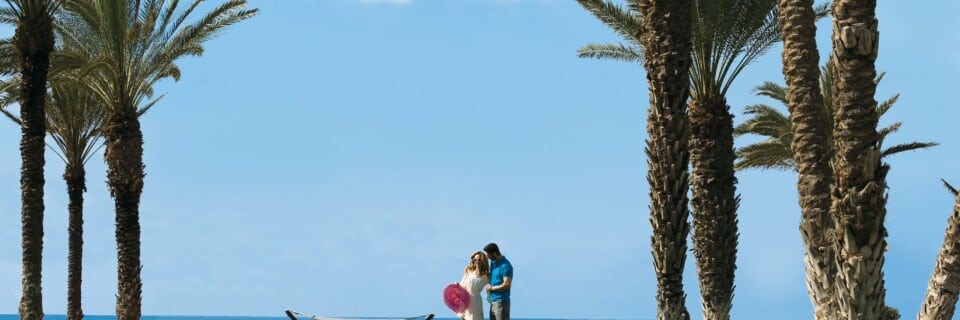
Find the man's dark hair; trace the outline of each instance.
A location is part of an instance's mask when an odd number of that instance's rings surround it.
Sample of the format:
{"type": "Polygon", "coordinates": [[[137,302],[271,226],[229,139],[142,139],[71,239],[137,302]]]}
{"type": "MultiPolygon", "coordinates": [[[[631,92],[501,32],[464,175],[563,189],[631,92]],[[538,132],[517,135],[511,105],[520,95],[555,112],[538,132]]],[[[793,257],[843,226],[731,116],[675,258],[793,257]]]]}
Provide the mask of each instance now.
{"type": "Polygon", "coordinates": [[[484,246],[483,250],[488,254],[490,254],[494,253],[498,255],[501,255],[500,251],[496,243],[490,243],[485,246],[484,246]]]}

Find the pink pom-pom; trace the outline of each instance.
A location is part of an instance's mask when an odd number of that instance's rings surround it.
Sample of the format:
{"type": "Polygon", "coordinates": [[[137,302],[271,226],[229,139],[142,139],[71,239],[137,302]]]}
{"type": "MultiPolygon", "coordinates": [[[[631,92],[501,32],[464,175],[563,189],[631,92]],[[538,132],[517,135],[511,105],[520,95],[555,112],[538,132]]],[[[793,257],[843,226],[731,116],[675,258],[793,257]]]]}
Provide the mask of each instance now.
{"type": "Polygon", "coordinates": [[[456,313],[460,313],[466,310],[470,303],[470,297],[469,292],[458,284],[449,284],[443,291],[443,299],[446,306],[456,313]]]}

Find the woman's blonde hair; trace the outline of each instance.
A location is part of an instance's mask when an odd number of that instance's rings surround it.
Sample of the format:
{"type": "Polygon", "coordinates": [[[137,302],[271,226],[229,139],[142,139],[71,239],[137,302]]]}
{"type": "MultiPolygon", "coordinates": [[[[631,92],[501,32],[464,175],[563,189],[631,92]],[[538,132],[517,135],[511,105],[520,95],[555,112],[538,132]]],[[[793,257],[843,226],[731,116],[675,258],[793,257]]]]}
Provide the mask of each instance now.
{"type": "Polygon", "coordinates": [[[471,255],[470,261],[465,269],[465,273],[475,272],[487,280],[491,274],[487,256],[483,251],[477,251],[471,255]]]}

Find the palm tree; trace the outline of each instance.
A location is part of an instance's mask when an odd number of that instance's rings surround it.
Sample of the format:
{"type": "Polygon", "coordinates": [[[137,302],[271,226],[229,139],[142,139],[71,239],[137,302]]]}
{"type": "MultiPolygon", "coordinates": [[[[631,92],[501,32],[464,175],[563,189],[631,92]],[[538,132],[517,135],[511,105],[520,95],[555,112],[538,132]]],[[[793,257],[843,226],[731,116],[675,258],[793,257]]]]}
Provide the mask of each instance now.
{"type": "Polygon", "coordinates": [[[690,1],[633,1],[628,10],[601,0],[578,0],[580,4],[619,33],[631,40],[635,50],[622,46],[612,46],[614,52],[626,52],[635,57],[631,60],[643,60],[648,76],[650,103],[648,114],[646,150],[649,171],[647,177],[650,187],[650,213],[653,230],[652,242],[654,266],[658,281],[657,301],[658,305],[658,320],[689,320],[689,314],[686,308],[682,279],[687,247],[686,237],[689,231],[688,215],[688,162],[686,101],[689,95],[690,37],[690,1]],[[641,54],[639,46],[651,48],[641,54]]]}
{"type": "MultiPolygon", "coordinates": [[[[47,98],[46,111],[48,132],[55,144],[54,152],[64,161],[65,167],[63,177],[67,186],[69,202],[68,232],[69,236],[68,263],[67,320],[81,320],[83,316],[81,301],[83,238],[83,211],[84,203],[83,194],[86,190],[85,177],[85,164],[102,145],[100,133],[105,116],[105,111],[100,100],[87,90],[83,82],[83,77],[56,76],[52,70],[50,83],[51,91],[47,98]]],[[[23,123],[19,117],[3,108],[13,103],[16,97],[19,79],[15,78],[0,85],[3,95],[0,99],[0,111],[19,126],[23,123]]],[[[140,117],[160,99],[156,98],[137,111],[140,117]]]]}
{"type": "Polygon", "coordinates": [[[12,42],[13,50],[18,60],[19,75],[22,80],[20,87],[20,116],[23,121],[21,128],[22,136],[20,149],[22,161],[21,174],[22,206],[22,261],[23,267],[22,296],[19,308],[19,313],[22,320],[39,320],[43,319],[41,274],[42,270],[43,226],[44,205],[43,200],[44,176],[43,167],[45,163],[44,152],[45,125],[44,102],[50,57],[54,49],[53,16],[59,5],[59,1],[49,0],[5,0],[9,7],[2,9],[0,16],[17,18],[4,18],[3,21],[17,26],[12,42]]]}
{"type": "MultiPolygon", "coordinates": [[[[46,113],[47,119],[47,129],[56,147],[54,151],[65,163],[63,178],[67,186],[69,201],[69,217],[68,230],[69,234],[67,312],[67,320],[80,320],[83,316],[81,305],[82,259],[83,237],[83,194],[86,190],[84,165],[101,145],[99,131],[104,118],[104,112],[101,103],[83,85],[80,78],[74,78],[51,76],[50,86],[51,91],[47,99],[46,113]]],[[[3,84],[5,95],[0,103],[0,107],[8,105],[17,93],[8,89],[17,85],[19,78],[12,81],[3,84]]],[[[4,109],[0,109],[8,117],[19,124],[23,123],[20,118],[4,109]]]]}
{"type": "MultiPolygon", "coordinates": [[[[834,221],[829,214],[829,204],[825,209],[821,207],[824,199],[829,200],[829,189],[833,171],[827,171],[826,178],[821,178],[819,170],[830,169],[828,160],[833,153],[832,130],[832,119],[835,113],[832,103],[833,69],[833,62],[829,61],[821,70],[821,76],[817,90],[822,94],[821,104],[816,111],[804,110],[801,114],[795,106],[789,117],[776,108],[762,104],[746,106],[743,114],[753,116],[734,128],[735,137],[750,134],[765,136],[766,140],[742,147],[737,150],[738,161],[734,167],[738,170],[757,168],[762,169],[795,170],[801,175],[797,190],[801,193],[801,208],[802,212],[801,231],[807,251],[805,257],[808,288],[813,302],[815,319],[832,319],[837,313],[833,300],[833,284],[836,274],[833,262],[832,237],[834,221]],[[827,134],[822,138],[814,138],[814,125],[827,129],[827,134]],[[806,170],[814,173],[802,174],[799,163],[806,162],[806,170]],[[815,191],[822,187],[828,188],[825,195],[815,191]],[[793,124],[801,120],[803,128],[797,129],[793,124]],[[795,154],[811,148],[802,155],[795,154]],[[796,139],[796,135],[803,135],[803,139],[796,139]],[[803,116],[810,111],[813,115],[803,116]]],[[[774,99],[789,107],[788,89],[772,82],[766,82],[755,89],[756,94],[774,99]]],[[[939,145],[935,142],[910,142],[882,149],[881,158],[902,152],[928,148],[939,145]]],[[[877,105],[878,116],[885,114],[899,98],[898,94],[877,105]]],[[[896,122],[880,130],[879,146],[888,135],[898,131],[902,123],[896,122]]],[[[878,84],[885,74],[879,74],[874,81],[878,84]]],[[[801,93],[807,100],[811,94],[801,93]]],[[[891,308],[888,312],[896,312],[891,308]]]]}
{"type": "MultiPolygon", "coordinates": [[[[732,301],[737,241],[737,221],[736,214],[739,198],[736,194],[734,171],[733,127],[732,118],[725,100],[725,94],[736,77],[751,62],[781,39],[778,27],[776,0],[722,0],[704,1],[694,0],[692,6],[692,31],[691,98],[689,115],[690,133],[689,141],[690,157],[693,168],[692,178],[694,229],[694,252],[696,257],[705,319],[728,319],[732,301]]],[[[626,40],[627,44],[590,44],[578,50],[581,57],[613,59],[634,62],[642,60],[644,56],[640,54],[646,48],[636,37],[636,27],[643,22],[634,5],[624,9],[604,1],[602,8],[598,3],[586,8],[594,13],[606,7],[608,19],[600,18],[626,40]]],[[[822,5],[817,12],[822,16],[828,11],[822,5]]]]}
{"type": "MultiPolygon", "coordinates": [[[[832,156],[832,144],[827,142],[830,138],[829,116],[823,112],[823,101],[829,94],[821,95],[821,91],[831,87],[819,85],[818,77],[819,53],[816,42],[816,13],[812,0],[779,1],[779,20],[784,49],[782,55],[783,71],[788,87],[760,86],[770,88],[788,107],[790,118],[760,115],[773,108],[757,107],[755,111],[748,107],[747,112],[757,114],[753,119],[769,119],[779,120],[778,125],[770,127],[777,137],[755,145],[754,149],[763,148],[770,149],[770,156],[777,152],[775,163],[795,167],[798,173],[797,185],[801,210],[800,230],[805,249],[804,262],[808,292],[812,301],[815,320],[833,320],[838,313],[834,290],[836,273],[832,234],[835,223],[830,213],[830,188],[833,177],[829,161],[832,156]]],[[[737,150],[737,157],[742,160],[734,166],[739,170],[744,162],[744,148],[737,150]]],[[[734,129],[734,135],[742,134],[742,125],[734,129]]]]}
{"type": "MultiPolygon", "coordinates": [[[[734,137],[752,134],[767,137],[766,140],[742,147],[737,150],[738,161],[735,166],[737,170],[754,169],[800,170],[791,144],[795,138],[792,118],[771,105],[758,104],[745,107],[744,115],[752,116],[734,129],[734,137]]],[[[825,146],[824,151],[818,151],[817,155],[829,155],[833,153],[832,132],[832,117],[836,114],[831,99],[822,99],[817,112],[819,119],[823,121],[822,127],[830,129],[825,138],[816,144],[825,146]]],[[[788,88],[772,82],[766,82],[753,90],[757,95],[769,97],[789,107],[788,88]]],[[[881,158],[903,152],[928,148],[939,145],[935,142],[909,142],[882,149],[881,158]]],[[[825,96],[830,96],[833,79],[831,75],[833,69],[832,62],[821,68],[823,76],[818,90],[825,96]]],[[[878,104],[876,109],[878,116],[883,116],[898,100],[901,95],[897,94],[878,104]]],[[[896,122],[879,130],[879,146],[889,134],[897,132],[902,125],[902,122],[896,122]]],[[[875,78],[874,82],[879,84],[885,74],[882,73],[875,78]]]]}
{"type": "Polygon", "coordinates": [[[875,94],[875,65],[878,35],[876,13],[876,1],[836,0],[833,5],[834,29],[832,56],[836,66],[833,104],[836,109],[834,121],[834,181],[831,210],[836,219],[835,240],[837,275],[835,286],[840,319],[878,319],[885,316],[885,288],[882,272],[887,231],[884,226],[886,178],[889,166],[882,162],[881,133],[877,131],[878,115],[875,94]]]}
{"type": "Polygon", "coordinates": [[[104,111],[101,103],[80,83],[64,81],[52,84],[51,104],[53,112],[48,113],[51,135],[60,151],[59,153],[66,166],[63,177],[67,185],[69,201],[68,295],[67,320],[81,320],[83,316],[81,301],[83,231],[83,194],[86,190],[85,177],[85,164],[101,144],[99,132],[104,118],[104,111]]]}
{"type": "Polygon", "coordinates": [[[952,320],[960,290],[960,196],[955,188],[943,180],[944,186],[955,196],[955,204],[952,214],[949,218],[944,241],[937,259],[934,272],[930,279],[925,299],[918,315],[918,320],[952,320]]]}
{"type": "MultiPolygon", "coordinates": [[[[65,163],[64,178],[68,190],[69,204],[68,232],[69,236],[68,265],[67,320],[79,320],[83,318],[81,300],[83,232],[83,194],[86,190],[85,177],[85,164],[102,145],[100,131],[105,115],[104,106],[86,87],[86,74],[96,69],[99,64],[88,57],[68,48],[64,48],[61,42],[51,56],[51,63],[48,76],[50,90],[46,97],[45,111],[47,132],[55,143],[53,150],[65,163]]],[[[0,81],[0,111],[18,125],[24,125],[21,118],[5,109],[19,99],[18,89],[22,80],[18,77],[13,77],[6,81],[0,81]]],[[[0,40],[0,74],[9,75],[15,74],[14,57],[11,40],[0,40]]],[[[156,98],[137,112],[142,115],[160,99],[156,98]]],[[[59,23],[54,23],[55,33],[63,34],[64,26],[59,23]]],[[[1,15],[0,19],[9,18],[1,15]]]]}
{"type": "Polygon", "coordinates": [[[140,1],[136,0],[118,1],[76,0],[68,3],[64,20],[70,25],[63,37],[65,45],[102,60],[103,69],[89,80],[89,87],[106,106],[106,119],[103,130],[106,145],[105,160],[108,166],[108,185],[115,201],[118,271],[117,320],[135,320],[141,317],[141,281],[139,203],[143,185],[144,169],[142,158],[143,138],[137,111],[151,95],[153,85],[164,78],[180,79],[180,70],[174,62],[185,56],[197,56],[203,53],[203,43],[215,36],[226,27],[256,15],[257,9],[246,9],[246,0],[232,0],[224,2],[193,23],[184,23],[203,1],[195,0],[184,9],[179,8],[179,0],[140,1]]]}
{"type": "MultiPolygon", "coordinates": [[[[47,132],[55,143],[53,150],[64,162],[66,166],[63,177],[67,185],[69,200],[69,234],[67,311],[66,315],[68,320],[80,320],[83,316],[81,301],[83,231],[83,194],[86,190],[85,179],[85,164],[102,145],[100,131],[104,118],[104,108],[96,96],[87,89],[85,75],[96,69],[99,64],[86,56],[64,47],[60,42],[50,57],[51,62],[48,77],[50,90],[46,96],[45,112],[47,132]]],[[[12,77],[5,81],[0,81],[0,111],[18,125],[23,125],[22,118],[4,109],[17,102],[20,96],[18,89],[22,82],[19,77],[12,77]]],[[[16,70],[15,57],[11,40],[0,40],[0,75],[14,75],[16,70]]],[[[64,26],[55,20],[54,28],[56,33],[63,34],[64,26]]],[[[0,12],[0,19],[12,19],[9,12],[0,12]]],[[[140,113],[146,112],[159,98],[144,106],[140,113]]]]}
{"type": "MultiPolygon", "coordinates": [[[[837,314],[832,292],[836,271],[830,234],[835,226],[830,213],[830,183],[834,178],[830,167],[831,145],[827,143],[830,132],[822,106],[823,100],[818,81],[819,52],[817,48],[816,12],[813,6],[813,0],[794,1],[780,1],[778,6],[781,37],[783,41],[783,75],[789,87],[779,91],[790,112],[791,119],[781,116],[779,124],[787,125],[770,129],[787,129],[774,140],[787,148],[771,148],[780,153],[781,164],[793,163],[799,174],[797,184],[800,201],[800,234],[803,238],[804,250],[804,268],[806,272],[807,290],[813,303],[814,318],[818,320],[834,319],[837,314]]],[[[742,125],[734,129],[734,136],[740,132],[742,125]]],[[[741,149],[737,153],[737,158],[743,159],[741,149]]],[[[742,161],[733,166],[738,169],[742,161]]],[[[754,112],[748,107],[747,112],[754,112]]]]}

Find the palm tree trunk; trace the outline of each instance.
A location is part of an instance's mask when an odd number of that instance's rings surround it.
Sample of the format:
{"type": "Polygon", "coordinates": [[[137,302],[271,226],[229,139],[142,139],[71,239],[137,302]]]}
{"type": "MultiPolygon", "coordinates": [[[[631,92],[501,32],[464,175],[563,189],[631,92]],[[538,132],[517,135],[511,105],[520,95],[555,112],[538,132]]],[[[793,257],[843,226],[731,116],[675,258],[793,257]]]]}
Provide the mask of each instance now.
{"type": "Polygon", "coordinates": [[[958,292],[960,292],[960,196],[958,196],[952,214],[949,218],[944,241],[938,256],[934,272],[929,281],[929,285],[924,302],[921,307],[917,320],[948,320],[952,319],[958,299],[958,292]]]}
{"type": "Polygon", "coordinates": [[[837,313],[833,294],[836,272],[832,245],[834,222],[830,212],[831,201],[830,188],[833,177],[829,162],[832,156],[832,148],[829,144],[831,132],[827,126],[829,122],[828,115],[824,109],[819,77],[819,59],[816,41],[815,13],[813,7],[813,0],[779,0],[780,27],[784,43],[783,60],[783,71],[787,84],[787,97],[794,138],[792,143],[799,176],[797,186],[800,200],[801,214],[800,232],[803,238],[805,251],[804,259],[808,292],[813,303],[815,320],[835,319],[837,313]]]}
{"type": "Polygon", "coordinates": [[[648,181],[650,185],[650,212],[653,231],[652,240],[652,251],[658,284],[657,300],[659,320],[689,320],[689,314],[686,308],[682,277],[686,258],[689,211],[687,205],[688,176],[687,169],[689,158],[687,145],[686,104],[689,94],[690,43],[691,0],[667,1],[659,0],[642,0],[637,3],[644,20],[638,35],[644,47],[644,66],[647,71],[650,102],[647,131],[648,181]]]}
{"type": "Polygon", "coordinates": [[[66,320],[82,320],[83,316],[81,305],[82,262],[83,246],[83,194],[85,190],[85,170],[81,161],[71,161],[66,167],[64,178],[68,189],[69,201],[69,230],[68,277],[67,308],[66,320]]]}
{"type": "Polygon", "coordinates": [[[836,288],[840,319],[879,320],[886,315],[884,279],[882,271],[887,232],[884,228],[886,176],[889,167],[881,162],[876,129],[878,118],[874,96],[876,85],[874,81],[878,34],[875,14],[876,0],[836,0],[833,6],[834,26],[833,35],[833,58],[836,63],[836,80],[833,100],[836,109],[834,134],[836,146],[834,161],[835,186],[832,195],[832,207],[836,220],[836,259],[837,271],[836,288]]]}
{"type": "Polygon", "coordinates": [[[105,159],[108,165],[108,181],[112,195],[115,201],[116,221],[116,235],[118,255],[118,275],[117,320],[139,320],[141,316],[141,301],[142,285],[141,280],[139,203],[143,185],[144,167],[142,160],[142,148],[143,140],[139,122],[134,107],[129,103],[122,103],[108,114],[105,129],[105,138],[106,146],[105,159]]]}
{"type": "Polygon", "coordinates": [[[693,170],[692,174],[693,242],[699,277],[704,319],[729,319],[734,287],[738,233],[736,211],[739,204],[739,198],[736,194],[734,170],[735,153],[733,145],[733,118],[723,97],[693,97],[690,109],[690,151],[693,170]]]}
{"type": "Polygon", "coordinates": [[[26,9],[17,24],[13,44],[19,55],[19,67],[21,74],[20,98],[22,129],[22,138],[20,147],[22,162],[21,177],[22,199],[22,261],[23,265],[22,294],[19,311],[22,320],[43,320],[41,275],[42,267],[44,196],[44,156],[46,125],[44,103],[50,55],[53,49],[52,20],[50,16],[26,9]]]}

